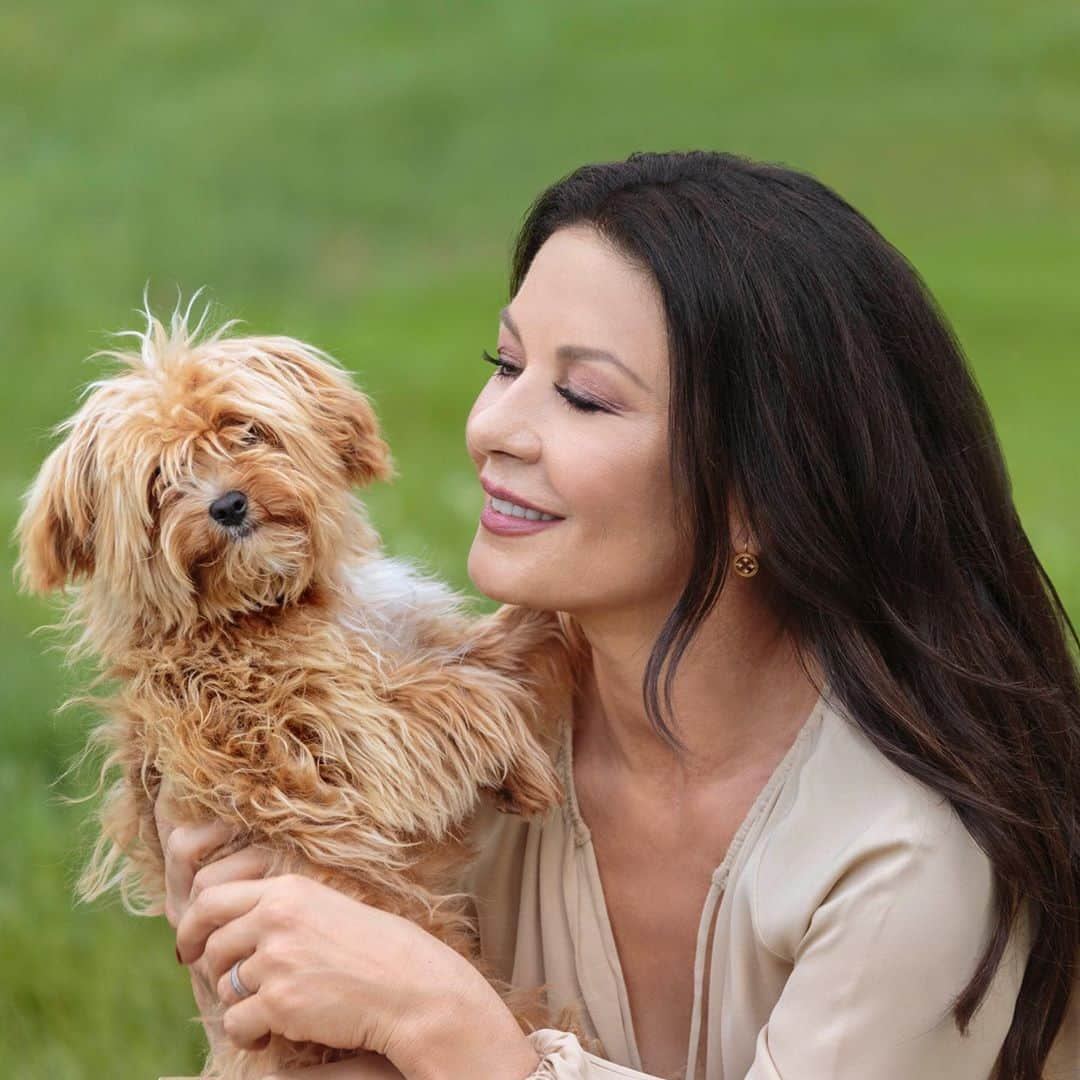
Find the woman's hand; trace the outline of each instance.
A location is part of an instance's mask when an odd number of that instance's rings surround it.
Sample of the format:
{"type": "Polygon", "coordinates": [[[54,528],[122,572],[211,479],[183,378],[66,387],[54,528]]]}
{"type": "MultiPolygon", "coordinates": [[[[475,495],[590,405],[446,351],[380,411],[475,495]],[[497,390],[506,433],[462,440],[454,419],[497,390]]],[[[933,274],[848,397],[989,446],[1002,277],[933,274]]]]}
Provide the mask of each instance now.
{"type": "MultiPolygon", "coordinates": [[[[179,816],[166,779],[155,801],[154,811],[159,840],[164,854],[166,887],[165,910],[166,919],[175,931],[193,897],[210,885],[227,881],[260,878],[266,874],[269,864],[269,852],[255,847],[248,847],[204,865],[204,861],[234,836],[233,830],[223,822],[181,825],[175,824],[179,816]]],[[[214,984],[203,961],[191,966],[192,992],[199,1009],[210,1046],[215,1049],[225,1041],[226,1036],[219,1019],[214,984]]]]}
{"type": "Polygon", "coordinates": [[[193,989],[213,1048],[227,1038],[234,1045],[259,1047],[270,1032],[361,1052],[349,1061],[282,1073],[279,1080],[423,1080],[427,1077],[526,1076],[540,1061],[509,1011],[484,977],[464,958],[413,923],[351,899],[311,879],[294,876],[268,878],[269,852],[252,846],[201,866],[202,862],[234,835],[224,823],[173,826],[175,807],[164,789],[154,808],[166,864],[166,917],[177,932],[177,958],[190,962],[193,989]],[[227,977],[234,961],[241,960],[241,982],[253,994],[239,1002],[227,977]],[[217,1018],[215,995],[227,1006],[223,1025],[217,1018]]]}
{"type": "Polygon", "coordinates": [[[430,1052],[430,1036],[449,1014],[457,1018],[461,1004],[482,977],[463,957],[410,921],[353,899],[305,876],[290,874],[258,880],[234,881],[210,885],[197,894],[180,919],[177,934],[178,952],[183,963],[205,962],[207,974],[226,1008],[223,1019],[226,1036],[241,1049],[258,1047],[271,1032],[295,1041],[311,1041],[337,1048],[370,1051],[388,1058],[406,1075],[411,1075],[416,1055],[430,1052]],[[238,978],[250,994],[241,999],[230,984],[229,969],[239,960],[238,978]]]}
{"type": "Polygon", "coordinates": [[[193,896],[209,885],[228,881],[263,877],[269,862],[268,853],[256,847],[245,848],[217,861],[202,865],[205,859],[234,837],[234,829],[220,821],[197,824],[177,824],[177,808],[166,779],[155,802],[154,812],[158,835],[165,861],[165,916],[171,927],[176,929],[193,896]]]}

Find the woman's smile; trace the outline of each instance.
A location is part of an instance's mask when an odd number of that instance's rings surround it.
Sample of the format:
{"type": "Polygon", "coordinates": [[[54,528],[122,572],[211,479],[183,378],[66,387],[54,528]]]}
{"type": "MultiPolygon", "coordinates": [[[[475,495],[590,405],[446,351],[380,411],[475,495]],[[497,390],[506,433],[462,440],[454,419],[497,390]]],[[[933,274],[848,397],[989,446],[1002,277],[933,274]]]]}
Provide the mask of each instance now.
{"type": "Polygon", "coordinates": [[[513,536],[531,534],[558,524],[564,519],[541,513],[490,496],[480,516],[480,523],[488,530],[499,535],[513,536]]]}

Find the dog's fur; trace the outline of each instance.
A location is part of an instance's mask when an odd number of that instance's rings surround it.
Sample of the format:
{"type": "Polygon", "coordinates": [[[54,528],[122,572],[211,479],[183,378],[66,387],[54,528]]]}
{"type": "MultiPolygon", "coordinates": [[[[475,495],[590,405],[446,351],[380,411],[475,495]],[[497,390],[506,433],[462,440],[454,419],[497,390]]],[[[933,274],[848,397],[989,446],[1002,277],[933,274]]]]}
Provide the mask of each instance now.
{"type": "MultiPolygon", "coordinates": [[[[578,678],[572,626],[566,618],[506,605],[485,618],[467,614],[462,597],[403,561],[387,557],[352,487],[393,476],[393,465],[370,402],[329,355],[288,337],[230,337],[231,321],[209,336],[187,327],[190,305],[165,328],[148,310],[136,350],[106,352],[125,367],[94,383],[28,492],[17,529],[23,585],[38,593],[74,584],[62,626],[75,631],[71,653],[95,655],[114,693],[89,698],[105,715],[87,745],[103,749],[101,835],[77,888],[86,901],[118,885],[129,911],[161,913],[165,873],[152,810],[164,777],[188,820],[222,819],[240,829],[234,848],[257,841],[275,849],[275,871],[317,866],[320,879],[361,900],[413,920],[473,961],[495,984],[526,1032],[551,1025],[581,1032],[572,1010],[550,1020],[538,992],[513,991],[481,962],[465,894],[452,890],[471,857],[468,828],[483,796],[515,814],[535,814],[563,801],[551,761],[555,734],[545,723],[578,678]],[[207,512],[212,501],[234,489],[247,494],[250,528],[220,526],[207,512]]],[[[348,1056],[275,1038],[264,1052],[219,1049],[204,1074],[246,1080],[273,1070],[348,1056]]]]}

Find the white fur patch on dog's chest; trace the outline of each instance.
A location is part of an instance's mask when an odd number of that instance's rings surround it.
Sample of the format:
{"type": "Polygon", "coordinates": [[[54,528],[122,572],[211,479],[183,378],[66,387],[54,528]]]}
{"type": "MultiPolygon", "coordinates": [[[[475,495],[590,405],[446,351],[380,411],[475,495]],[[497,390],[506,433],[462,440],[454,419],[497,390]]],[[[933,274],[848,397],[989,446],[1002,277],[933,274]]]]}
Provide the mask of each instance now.
{"type": "Polygon", "coordinates": [[[379,556],[349,568],[346,575],[353,598],[351,605],[341,611],[340,621],[344,627],[365,637],[375,649],[393,652],[408,652],[416,646],[419,635],[425,626],[460,612],[464,598],[439,580],[427,576],[416,566],[403,559],[379,556]]]}

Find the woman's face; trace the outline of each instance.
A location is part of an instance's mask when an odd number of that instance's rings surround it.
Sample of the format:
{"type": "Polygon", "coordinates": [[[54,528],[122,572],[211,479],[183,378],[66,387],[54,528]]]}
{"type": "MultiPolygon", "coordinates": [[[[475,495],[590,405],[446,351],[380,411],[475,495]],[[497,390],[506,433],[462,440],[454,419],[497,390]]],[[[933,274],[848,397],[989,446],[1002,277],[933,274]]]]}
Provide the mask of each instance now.
{"type": "Polygon", "coordinates": [[[579,615],[659,603],[666,612],[680,591],[686,576],[686,545],[676,536],[668,446],[668,359],[664,310],[653,278],[631,265],[589,228],[557,230],[540,248],[516,296],[501,315],[498,337],[499,364],[475,401],[466,426],[467,445],[483,486],[502,488],[557,520],[546,522],[504,517],[505,504],[488,496],[468,559],[469,576],[479,590],[495,600],[579,615]],[[599,350],[612,360],[584,350],[599,350]]]}

